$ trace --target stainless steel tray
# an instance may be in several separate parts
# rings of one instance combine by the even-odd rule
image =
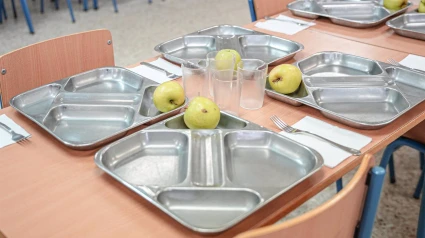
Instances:
[[[378,129],[390,123],[419,103],[425,100],[425,75],[407,69],[360,57],[337,52],[321,52],[295,63],[303,73],[303,80],[299,89],[294,93],[287,95],[281,94],[271,89],[270,85],[266,84],[266,95],[294,106],[308,105],[321,111],[323,115],[341,123],[360,129]]]
[[[375,1],[325,1],[303,0],[299,0],[288,4],[288,8],[294,15],[308,18],[315,19],[321,16],[329,18],[333,23],[355,28],[366,28],[378,25],[384,22],[394,16],[406,12],[411,5],[410,1],[403,9],[395,11],[391,11],[387,9],[382,5]]]
[[[233,49],[239,52],[242,58],[251,58],[260,59],[269,64],[279,64],[292,58],[295,54],[303,49],[303,45],[296,42],[265,34],[241,27],[226,25],[221,25],[208,28],[162,43],[156,46],[155,50],[163,55],[167,59],[176,63],[181,63],[185,60],[192,59],[206,58],[206,56],[209,52],[228,48]]]
[[[85,72],[29,91],[13,97],[10,101],[11,106],[44,129],[62,143],[71,148],[79,150],[89,150],[123,136],[125,132],[132,128],[149,122],[154,123],[178,113],[183,106],[167,113],[160,113],[155,107],[152,100],[152,95],[158,83],[143,77],[124,68],[116,67],[106,67]]]
[[[425,14],[423,13],[407,13],[390,20],[386,23],[388,27],[392,28],[396,33],[403,36],[417,39],[421,40],[425,40]]]
[[[320,169],[324,161],[318,153],[307,147],[253,123],[222,112],[220,122],[216,130],[188,130],[183,121],[183,113],[173,117],[126,137],[103,148],[95,154],[95,164],[120,182],[147,200],[183,225],[197,232],[206,233],[216,233],[226,230],[242,220],[261,207],[294,186]]]

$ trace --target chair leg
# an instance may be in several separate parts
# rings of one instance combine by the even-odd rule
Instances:
[[[44,12],[44,0],[40,0],[40,11],[42,15]]]
[[[96,10],[98,10],[98,1],[97,0],[93,0],[93,8]]]
[[[425,170],[422,170],[421,175],[415,190],[413,197],[417,199],[421,198],[420,197],[421,192],[423,187],[425,172],[424,172]]]
[[[254,6],[253,0],[248,0],[248,3],[251,17],[251,21],[253,22],[257,20]]]
[[[152,2],[152,0],[148,0],[148,3],[151,4]]]
[[[393,184],[396,182],[395,171],[394,161],[393,154],[391,154],[389,161],[388,168],[389,166],[389,173],[390,183],[394,183]]]
[[[6,9],[4,4],[4,0],[2,0],[2,10],[4,15],[4,19],[7,20],[7,16]]]
[[[28,6],[26,0],[20,0],[21,5],[27,22],[27,24],[29,28],[30,33],[33,34],[35,33],[34,30],[32,23],[32,21]]]
[[[337,193],[340,192],[343,188],[343,184],[342,177],[336,181],[336,187]]]
[[[425,154],[421,152],[420,153],[420,169],[423,170],[425,162]]]
[[[54,1],[55,5],[55,9],[58,10],[59,8],[59,0],[56,0]]]
[[[13,13],[15,20],[17,17],[17,13],[15,4],[15,0],[11,0]]]
[[[118,12],[117,1],[116,0],[112,0],[114,7],[115,12],[117,13]]]
[[[417,238],[425,238],[425,189],[422,189],[422,197],[420,209],[418,225],[417,232]],[[423,176],[422,177],[422,184],[424,181],[425,177]],[[424,175],[424,172],[421,174]]]
[[[4,5],[3,0],[0,0],[0,24],[4,23],[3,22],[3,11]]]
[[[88,0],[83,0],[83,10],[86,11],[88,10]]]
[[[72,22],[75,23],[75,19],[73,11],[73,9],[72,5],[71,0],[66,0],[69,10],[71,17]]]

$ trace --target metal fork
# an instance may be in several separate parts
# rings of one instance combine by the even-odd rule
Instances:
[[[11,129],[11,128],[4,124],[0,122],[0,128],[4,129],[7,132],[12,135],[12,140],[18,143],[26,141],[26,140],[28,137],[28,136],[26,137],[18,133],[17,133]]]
[[[309,26],[309,24],[300,23],[295,21],[282,19],[273,18],[266,16],[265,19],[268,20],[274,20],[279,21],[292,23],[296,24],[300,26]]]
[[[274,115],[269,118],[274,122],[276,126],[288,133],[301,133],[310,135],[314,136],[331,144],[334,146],[339,148],[354,155],[360,156],[361,152],[362,151],[353,148],[347,147],[332,141],[316,134],[306,131],[294,128],[288,125],[279,118]]]
[[[139,64],[144,65],[151,68],[165,73],[167,78],[174,79],[181,77],[164,69],[156,66],[147,62],[142,62]]]
[[[387,61],[391,64],[397,66],[406,68],[411,70],[414,71],[424,74],[425,74],[425,71],[419,69],[411,68],[407,66],[401,64],[395,60],[391,58],[390,57]]]

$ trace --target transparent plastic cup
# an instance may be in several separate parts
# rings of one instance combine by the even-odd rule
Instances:
[[[207,97],[209,96],[208,85],[209,87],[208,77],[207,60],[203,59],[191,59],[187,60],[181,64],[182,72],[183,84],[186,96],[190,100],[198,96],[202,96]]]
[[[236,75],[236,71],[232,69],[233,70],[217,70],[213,71],[211,75],[211,79],[213,86],[214,102],[217,104],[221,111],[224,111],[234,115],[239,115],[240,98],[241,88],[241,84]]]
[[[245,109],[251,110],[255,110],[260,108],[263,106],[267,74],[268,66],[264,61],[256,59],[242,59],[238,66],[237,73],[237,77],[241,84],[241,89],[240,106]]]
[[[233,53],[229,59],[216,59],[217,53],[220,51],[212,51],[207,54],[208,75],[208,83],[207,90],[209,90],[210,96],[214,96],[213,90],[213,86],[211,78],[212,78],[212,73],[218,70],[233,70],[235,67],[235,60],[236,60]]]

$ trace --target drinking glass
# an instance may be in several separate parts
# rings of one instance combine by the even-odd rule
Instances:
[[[235,67],[235,60],[236,60],[233,54],[231,55],[230,59],[222,59],[216,60],[216,56],[219,51],[212,51],[207,54],[208,75],[208,84],[206,88],[210,91],[209,92],[211,96],[214,96],[213,90],[212,77],[212,73],[218,70],[233,70]]]
[[[208,96],[209,92],[208,91],[208,82],[207,65],[207,61],[204,59],[191,59],[187,60],[181,64],[182,72],[183,84],[186,96],[190,100],[198,96]]]
[[[216,70],[211,73],[211,78],[213,86],[214,101],[218,106],[221,110],[230,113],[237,116],[239,112],[240,100],[241,86],[240,82],[237,77],[235,70],[231,69],[232,70]]]
[[[245,109],[254,110],[261,108],[263,106],[265,89],[267,74],[268,65],[264,61],[256,59],[243,59],[239,62],[237,70],[237,77],[241,84],[241,91],[240,106]]]

